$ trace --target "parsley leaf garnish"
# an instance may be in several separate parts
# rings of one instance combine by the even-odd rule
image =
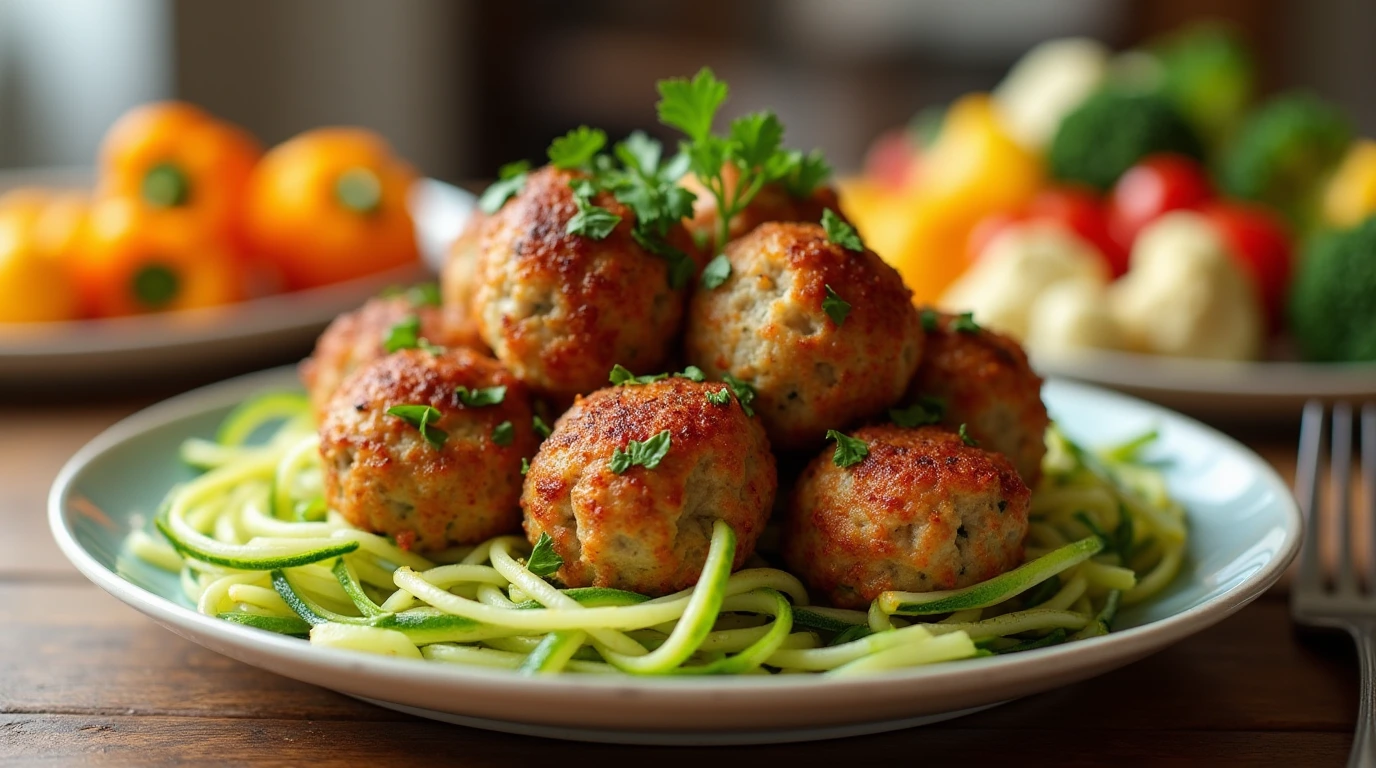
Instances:
[[[567,223],[566,232],[570,234],[584,236],[594,240],[601,240],[607,237],[621,221],[621,217],[591,202],[591,198],[596,192],[596,187],[586,179],[578,179],[571,183],[574,190],[574,196],[577,212]]]
[[[724,373],[722,378],[736,397],[747,416],[753,417],[755,413],[752,404],[756,397],[756,392],[752,385],[735,377],[728,373]]]
[[[968,434],[966,423],[960,423],[958,430],[958,434],[965,445],[973,447],[978,447],[979,443],[977,440]]]
[[[724,388],[715,392],[710,392],[706,393],[706,398],[711,404],[720,406],[729,404],[731,398],[731,394],[729,388]]]
[[[508,446],[513,442],[514,436],[514,427],[511,421],[507,420],[497,425],[493,430],[491,436],[493,443],[499,446]]]
[[[868,447],[865,441],[850,437],[836,430],[827,430],[826,439],[837,441],[837,447],[833,455],[833,464],[838,467],[845,468],[858,464],[868,455]]]
[[[406,291],[406,295],[411,304],[416,307],[439,307],[442,303],[442,298],[439,286],[436,282],[428,282],[415,285]]]
[[[554,139],[546,152],[551,162],[557,168],[567,170],[582,168],[588,165],[594,157],[606,144],[606,133],[600,129],[593,129],[584,125],[570,131],[564,136]]]
[[[523,477],[527,475],[530,467],[528,458],[522,457],[521,462],[521,468],[520,473]]]
[[[952,329],[958,332],[972,334],[976,334],[981,331],[981,327],[974,321],[972,312],[965,312],[958,315],[952,323]]]
[[[551,433],[551,428],[538,414],[533,416],[532,425],[535,432],[543,439],[549,437]]]
[[[384,349],[387,354],[391,354],[400,350],[418,348],[435,354],[443,349],[434,345],[420,335],[421,320],[417,315],[412,314],[395,323],[389,330],[383,344]]]
[[[908,428],[939,423],[944,415],[945,411],[945,401],[940,398],[928,396],[920,396],[917,401],[905,408],[894,408],[889,410],[890,419],[899,426]]]
[[[552,540],[547,533],[542,532],[538,538],[526,563],[526,569],[535,575],[543,578],[557,571],[563,564],[563,558],[554,551]]]
[[[821,222],[828,240],[848,250],[855,252],[863,252],[865,247],[855,229],[831,209],[827,208],[823,211]]]
[[[502,166],[499,171],[499,181],[495,182],[486,189],[481,196],[478,203],[479,207],[484,213],[491,214],[496,213],[505,203],[509,198],[519,193],[525,185],[530,165],[529,161],[519,160]]]
[[[682,371],[675,374],[675,377],[688,379],[694,382],[703,382],[705,379],[705,375],[701,369],[696,366],[689,365]]]
[[[802,199],[810,196],[832,175],[832,170],[819,149],[805,155],[799,151],[790,152],[788,166],[782,173],[786,189],[792,197]]]
[[[637,376],[627,369],[619,364],[615,364],[609,375],[609,382],[615,386],[626,385],[643,385],[669,378],[669,374],[665,373],[650,375]]]
[[[667,429],[642,442],[631,440],[624,451],[620,448],[614,449],[610,464],[611,471],[616,474],[622,474],[633,466],[642,466],[648,469],[655,469],[667,454],[671,446],[671,433]]]
[[[707,264],[702,273],[700,282],[702,286],[710,290],[721,286],[730,276],[732,272],[732,267],[731,263],[724,253],[720,253]]]
[[[482,407],[502,403],[508,388],[504,385],[492,387],[472,389],[462,386],[456,387],[456,394],[460,402],[466,407]]]
[[[939,314],[933,309],[928,308],[921,310],[920,314],[921,324],[924,331],[929,333],[937,331],[939,326]]]
[[[430,405],[404,404],[393,406],[387,409],[386,413],[401,419],[417,429],[428,443],[436,448],[442,447],[447,438],[447,433],[439,428],[432,426],[432,422],[436,422],[443,416],[439,410]]]
[[[838,327],[843,325],[851,309],[851,305],[839,297],[829,285],[824,285],[826,296],[822,303],[823,310]]]
[[[716,201],[719,216],[714,249],[719,251],[728,238],[731,220],[748,206],[766,184],[780,181],[790,193],[805,191],[808,195],[825,175],[820,156],[788,151],[782,148],[783,126],[775,115],[767,111],[749,114],[732,121],[726,136],[713,135],[712,130],[718,110],[727,98],[730,89],[707,68],[703,68],[693,79],[675,78],[660,81],[657,86],[660,97],[656,110],[661,123],[678,129],[688,138],[682,145],[682,153],[689,158],[689,167]],[[733,184],[727,185],[722,169],[728,162],[739,172]]]

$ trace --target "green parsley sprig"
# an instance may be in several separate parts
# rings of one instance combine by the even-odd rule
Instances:
[[[847,468],[863,461],[868,454],[868,446],[865,441],[848,436],[836,430],[828,430],[825,437],[829,440],[835,440],[837,444],[833,457],[833,465],[842,468]]]
[[[508,388],[504,385],[491,387],[470,389],[464,386],[458,386],[455,392],[456,396],[461,404],[467,407],[483,407],[503,403]]]
[[[520,192],[524,187],[531,164],[525,160],[519,160],[502,166],[499,172],[499,180],[488,187],[481,196],[478,203],[480,210],[489,215],[496,213],[504,205],[507,200]]]
[[[535,575],[543,578],[557,571],[563,564],[563,559],[553,548],[553,542],[547,533],[541,532],[532,550],[531,554],[526,561],[526,568]]]
[[[863,252],[865,247],[855,228],[835,213],[832,209],[828,208],[823,211],[821,222],[828,240],[852,252]]]
[[[433,354],[442,352],[443,348],[432,344],[420,334],[421,326],[421,320],[417,315],[411,314],[391,326],[383,342],[384,351],[389,354],[405,349],[421,349]]]
[[[845,301],[834,291],[830,285],[824,285],[825,297],[822,303],[823,310],[839,328],[843,325],[851,310],[851,305]]]
[[[615,474],[621,475],[633,466],[642,466],[648,469],[655,469],[668,453],[671,446],[671,433],[666,429],[642,442],[633,440],[629,441],[626,449],[615,448],[610,463],[610,469]]]
[[[656,86],[660,95],[657,112],[660,122],[681,131],[687,138],[681,144],[681,153],[689,158],[689,167],[716,201],[718,213],[714,250],[719,252],[728,239],[731,220],[748,206],[767,183],[780,182],[794,197],[807,197],[830,175],[830,170],[820,153],[805,154],[785,149],[782,144],[784,127],[770,110],[748,114],[731,121],[726,137],[712,133],[717,113],[730,94],[727,84],[717,79],[710,68],[703,68],[692,79],[672,78],[660,81]],[[723,171],[730,164],[737,172],[735,183],[728,185]]]
[[[431,425],[442,417],[441,412],[432,406],[420,404],[404,404],[389,407],[385,413],[401,419],[417,429],[431,446],[441,448],[447,439],[447,432]]]

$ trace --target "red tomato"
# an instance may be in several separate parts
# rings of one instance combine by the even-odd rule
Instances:
[[[1029,218],[1049,219],[1061,222],[1083,239],[1096,247],[1106,259],[1112,276],[1116,278],[1127,271],[1127,250],[1119,245],[1110,235],[1104,204],[1094,192],[1087,188],[1067,186],[1048,188],[1039,193],[1029,205]]]
[[[864,164],[864,174],[890,188],[904,188],[910,181],[917,164],[919,152],[907,130],[899,128],[885,132],[875,139],[866,153]]]
[[[1214,191],[1205,171],[1199,163],[1185,156],[1167,153],[1149,156],[1131,168],[1119,178],[1112,192],[1108,207],[1109,230],[1116,242],[1125,250],[1129,250],[1138,232],[1149,223],[1168,211],[1196,207],[1212,199]]]
[[[1276,213],[1263,206],[1230,201],[1213,203],[1205,206],[1202,211],[1222,236],[1235,260],[1254,280],[1263,303],[1271,331],[1280,327],[1292,262],[1292,240],[1286,226]]]
[[[996,235],[1010,225],[1028,221],[1052,221],[1060,224],[1096,248],[1104,257],[1114,278],[1126,272],[1127,254],[1109,235],[1103,204],[1094,192],[1086,188],[1065,186],[1044,188],[1033,198],[1025,209],[992,214],[980,222],[971,233],[967,244],[969,257],[973,262]]]

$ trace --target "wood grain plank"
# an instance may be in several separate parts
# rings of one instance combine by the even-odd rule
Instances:
[[[886,764],[905,753],[927,765],[968,764],[1039,766],[1155,765],[1342,766],[1350,740],[1347,734],[1270,731],[1205,733],[1164,729],[1154,731],[1085,729],[1075,735],[1062,731],[923,728],[860,738],[796,745],[723,748],[665,748],[572,743],[506,735],[417,721],[393,723],[354,723],[161,717],[0,715],[0,762],[15,764],[150,765],[222,764],[247,766],[424,765],[505,766],[555,759],[561,765],[759,765],[785,761],[814,765]]]
[[[60,468],[81,446],[107,427],[140,407],[139,402],[89,407],[6,408],[0,411],[0,520],[5,528],[5,535],[0,537],[0,580],[29,580],[51,576],[68,576],[76,573],[59,552],[48,531],[46,512],[47,493]]]
[[[232,661],[172,634],[92,587],[78,585],[0,587],[0,701],[0,711],[15,713],[122,714],[289,719],[397,720],[402,716]],[[1112,730],[1153,730],[1164,726],[1190,731],[1289,730],[1347,732],[1356,718],[1357,678],[1350,642],[1343,640],[1299,642],[1292,634],[1284,601],[1267,600],[1256,603],[1222,624],[1123,670],[957,721],[945,727],[1063,730],[1078,731],[1088,724]]]

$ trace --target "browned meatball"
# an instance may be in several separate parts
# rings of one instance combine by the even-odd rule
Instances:
[[[580,400],[557,423],[530,466],[521,500],[527,536],[533,544],[545,532],[564,561],[558,577],[569,586],[604,586],[659,596],[692,586],[699,578],[709,547],[714,520],[725,520],[738,537],[733,567],[739,568],[751,554],[769,515],[777,488],[776,467],[765,434],[757,420],[748,417],[724,385],[675,378],[646,385],[606,388]],[[668,451],[654,468],[632,465],[619,474],[612,469],[614,452],[629,450],[631,441],[644,442],[667,430],[669,437]]]
[[[781,183],[764,185],[747,207],[733,218],[728,229],[728,240],[739,238],[764,222],[819,222],[825,210],[829,209],[839,216],[843,216],[836,191],[830,186],[819,186],[809,196],[801,198],[793,197]],[[717,234],[720,219],[716,200],[695,177],[690,175],[683,178],[682,185],[696,195],[693,217],[684,224],[699,243],[711,243]],[[728,190],[733,193],[739,172],[734,166],[728,164],[723,167],[722,175]]]
[[[731,276],[716,289],[699,289],[691,301],[686,342],[687,359],[716,379],[728,374],[751,384],[758,394],[755,406],[775,447],[790,450],[815,448],[828,429],[838,429],[880,413],[900,398],[922,356],[923,336],[911,295],[898,273],[871,251],[853,252],[829,241],[821,225],[768,222],[724,249],[731,264]],[[840,324],[824,310],[829,292],[850,306]]]
[[[479,210],[475,209],[464,230],[449,248],[446,261],[440,276],[441,293],[451,336],[464,346],[486,351],[486,347],[479,334],[477,314],[474,298],[481,229],[487,217]]]
[[[495,361],[461,347],[437,355],[412,348],[372,362],[351,375],[334,395],[319,431],[326,501],[358,528],[396,537],[399,546],[427,551],[476,542],[515,530],[520,522],[521,460],[534,454],[538,440],[532,425],[532,412],[527,388]],[[429,439],[416,425],[387,411],[401,405],[432,406],[440,417],[428,423]],[[466,405],[457,388],[465,387],[470,399],[476,390],[506,387],[499,403]]]
[[[501,362],[538,392],[563,401],[603,386],[614,363],[642,373],[660,369],[681,325],[685,291],[670,287],[669,261],[642,248],[632,236],[634,213],[608,193],[598,193],[592,201],[622,219],[602,241],[567,233],[567,226],[578,211],[570,182],[580,177],[578,173],[546,167],[529,175],[523,189],[483,225],[474,299],[481,335]],[[684,251],[693,251],[691,240],[681,227],[676,227],[669,240]]]
[[[963,322],[957,323],[957,316],[933,313],[926,316],[935,319],[935,328],[928,333],[924,358],[909,387],[905,402],[911,402],[923,396],[938,398],[944,405],[943,424],[955,430],[963,422],[969,432],[982,446],[1008,456],[1026,483],[1035,488],[1041,474],[1041,463],[1045,453],[1045,433],[1049,425],[1048,413],[1040,395],[1042,380],[1032,369],[1023,348],[1010,337]]]
[[[831,447],[815,458],[804,472],[791,498],[784,533],[784,556],[791,570],[837,607],[864,609],[885,590],[923,592],[964,587],[991,578],[1022,563],[1031,494],[1005,456],[966,445],[958,435],[937,427],[910,428],[882,425],[862,428],[852,436],[868,445],[868,456],[847,469],[835,466]]]
[[[433,344],[440,346],[465,346],[470,338],[452,323],[450,318],[441,307],[415,304],[405,296],[372,298],[360,308],[337,316],[318,339],[313,354],[300,364],[300,376],[307,389],[317,417],[322,417],[331,397],[347,376],[363,365],[387,355],[384,344],[392,328],[414,315],[420,322],[420,335]]]

